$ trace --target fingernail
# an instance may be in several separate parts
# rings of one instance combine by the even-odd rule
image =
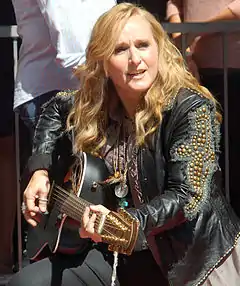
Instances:
[[[46,211],[46,209],[47,208],[44,207],[40,208],[40,211],[43,213],[47,212]]]

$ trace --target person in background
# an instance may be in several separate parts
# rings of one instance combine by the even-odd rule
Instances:
[[[83,63],[85,59],[85,51],[93,25],[100,15],[117,3],[113,0],[96,1],[81,1],[77,0],[65,1],[66,0],[58,1],[32,0],[28,1],[20,0],[12,0],[15,12],[18,28],[18,33],[22,40],[22,44],[20,49],[17,76],[15,85],[14,110],[19,113],[21,118],[28,127],[32,138],[35,127],[41,111],[41,106],[59,91],[65,89],[74,89],[79,88],[79,83],[73,75],[73,69],[79,64]]]
[[[240,152],[239,148],[240,142],[240,133],[235,131],[238,129],[238,124],[236,119],[238,115],[239,96],[240,84],[240,31],[227,34],[227,61],[228,83],[228,109],[229,121],[228,128],[230,147],[229,149],[230,195],[231,202],[237,214],[240,215],[239,206],[240,195],[238,185],[238,163],[240,159]],[[223,58],[223,48],[222,35],[218,33],[206,33],[196,37],[190,45],[191,52],[187,56],[190,68],[199,79],[201,83],[205,86],[214,94],[221,105],[224,109],[224,81]],[[226,26],[228,21],[239,20],[240,16],[240,0],[223,0],[199,1],[177,0],[169,0],[167,4],[167,18],[171,23],[190,22],[211,22],[226,21]],[[220,165],[224,171],[224,142],[222,136],[221,148],[222,153],[220,157]],[[181,34],[174,34],[175,41]]]
[[[239,282],[239,245],[240,222],[222,194],[221,183],[221,172],[218,164],[221,116],[217,110],[216,101],[210,92],[199,83],[186,68],[183,58],[177,49],[172,43],[155,17],[147,11],[132,4],[123,3],[115,6],[99,18],[93,29],[86,53],[86,62],[77,68],[76,74],[81,81],[81,88],[75,92],[61,92],[46,105],[37,125],[34,139],[33,154],[28,163],[28,171],[32,176],[24,193],[23,212],[26,220],[33,226],[37,226],[40,212],[46,212],[50,182],[50,174],[56,158],[65,154],[80,155],[85,152],[104,160],[111,176],[105,183],[110,184],[112,194],[118,206],[124,206],[128,213],[139,221],[140,227],[135,249],[131,256],[119,256],[117,271],[118,282],[122,285],[166,285],[162,272],[170,285],[178,286],[207,285],[227,285],[237,286]],[[111,271],[114,267],[112,255],[102,243],[103,237],[96,232],[96,214],[109,215],[108,206],[93,205],[86,208],[81,221],[80,234],[81,239],[90,239],[94,243],[87,249],[86,260],[74,254],[67,256],[58,252],[47,258],[25,268],[10,281],[9,286],[27,286],[31,280],[37,285],[50,285],[53,275],[52,268],[59,280],[57,285],[111,285]],[[59,140],[65,143],[59,148]],[[73,182],[77,174],[73,174]]]

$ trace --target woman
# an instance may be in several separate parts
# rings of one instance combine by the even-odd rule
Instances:
[[[210,93],[198,83],[186,69],[182,57],[177,49],[171,43],[157,20],[148,12],[131,4],[122,3],[114,7],[98,20],[93,30],[87,51],[86,63],[78,68],[78,74],[82,84],[82,89],[75,93],[65,92],[58,95],[47,104],[38,124],[35,135],[33,154],[28,166],[32,177],[24,193],[25,208],[24,215],[29,224],[36,225],[39,210],[45,212],[49,183],[48,172],[52,170],[54,154],[62,156],[72,152],[70,140],[73,144],[73,152],[77,154],[83,151],[103,158],[112,176],[112,191],[119,205],[125,206],[127,212],[140,221],[140,229],[134,252],[131,256],[120,256],[117,274],[120,285],[164,285],[162,271],[170,284],[176,286],[189,285],[224,285],[224,281],[213,280],[231,266],[239,251],[238,235],[240,227],[237,218],[223,197],[220,186],[220,173],[218,162],[219,124],[222,118],[216,110],[216,102]],[[70,285],[111,285],[110,278],[105,279],[112,267],[111,254],[101,246],[102,237],[93,230],[97,213],[108,215],[109,210],[101,204],[85,208],[80,233],[81,238],[89,238],[97,244],[91,250],[87,249],[86,260],[81,256],[82,262],[75,260],[75,265],[61,265],[62,269],[69,269],[78,276],[79,281]],[[30,266],[43,276],[40,265],[48,266],[48,281],[43,285],[50,285],[51,273],[49,266],[55,266],[45,259]],[[31,285],[21,281],[26,277],[24,269],[10,285]],[[95,260],[94,255],[101,261],[90,275],[87,266]],[[65,286],[67,270],[59,278]],[[233,275],[238,279],[237,269],[231,267]],[[100,281],[93,283],[89,281],[95,275]],[[57,147],[59,139],[64,144],[64,148]],[[36,196],[40,202],[36,207]],[[94,215],[89,215],[91,209]]]

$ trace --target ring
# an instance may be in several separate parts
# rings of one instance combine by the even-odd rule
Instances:
[[[25,214],[26,209],[26,205],[25,202],[22,202],[21,208],[22,214]]]
[[[39,201],[44,202],[48,202],[48,199],[46,198],[39,198]]]

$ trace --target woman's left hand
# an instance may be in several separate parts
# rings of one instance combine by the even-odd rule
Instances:
[[[86,207],[82,219],[82,225],[79,232],[81,238],[90,238],[95,242],[102,242],[101,235],[99,234],[95,231],[96,225],[97,214],[109,215],[110,210],[101,205],[92,205],[94,206]],[[90,217],[90,211],[94,212],[93,213]]]

